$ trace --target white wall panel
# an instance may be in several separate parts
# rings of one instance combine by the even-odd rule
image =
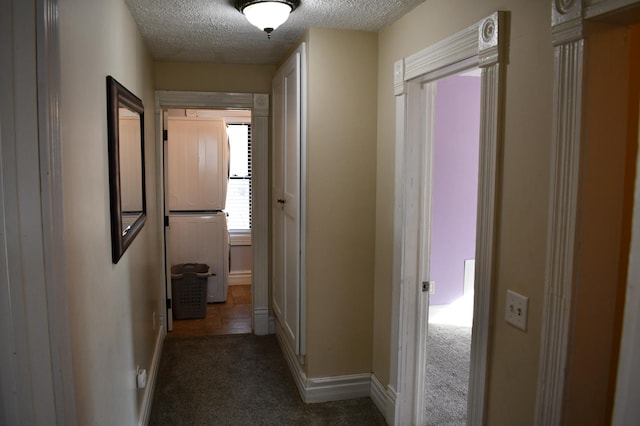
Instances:
[[[169,206],[171,210],[223,210],[225,207],[228,171],[228,143],[225,121],[220,119],[180,118],[170,117],[168,121],[168,144],[169,188]]]

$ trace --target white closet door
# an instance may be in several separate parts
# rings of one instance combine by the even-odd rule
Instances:
[[[301,54],[299,49],[284,65],[277,74],[273,84],[274,148],[273,206],[274,228],[273,242],[274,246],[274,266],[273,303],[274,311],[289,343],[297,355],[301,355],[301,303],[300,246],[300,184],[301,180],[300,163],[301,133]]]
[[[169,206],[172,211],[181,210],[223,210],[225,206],[228,174],[228,144],[225,121],[220,119],[184,118],[170,117],[168,121],[168,161],[170,182],[169,187]]]

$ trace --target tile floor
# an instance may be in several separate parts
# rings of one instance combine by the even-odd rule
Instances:
[[[227,301],[223,303],[213,303],[207,304],[206,318],[200,319],[174,320],[174,326],[173,331],[168,334],[172,337],[189,337],[234,334],[240,334],[251,333],[251,308],[252,304],[251,289],[251,285],[233,285],[235,286],[228,286]]]

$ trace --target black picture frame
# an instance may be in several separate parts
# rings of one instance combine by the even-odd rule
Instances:
[[[112,252],[112,263],[117,263],[140,231],[146,221],[147,214],[146,205],[146,194],[144,157],[144,108],[142,100],[136,96],[111,76],[107,76],[107,111],[110,205]],[[122,166],[121,155],[124,151],[121,146],[120,135],[121,110],[125,111],[135,119],[136,114],[139,118],[140,150],[140,177],[137,179],[137,170],[134,168],[135,179],[131,182],[122,182]],[[135,208],[124,210],[122,200],[123,191],[134,190],[136,194],[141,194],[140,204],[136,203]],[[141,188],[131,188],[127,185],[136,185],[141,184]],[[136,143],[134,147],[134,153],[137,157]],[[133,165],[137,168],[137,160]],[[126,177],[132,173],[125,173]]]

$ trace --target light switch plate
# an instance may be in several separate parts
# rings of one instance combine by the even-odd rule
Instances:
[[[507,289],[506,307],[505,318],[506,322],[526,332],[527,325],[528,297]]]

